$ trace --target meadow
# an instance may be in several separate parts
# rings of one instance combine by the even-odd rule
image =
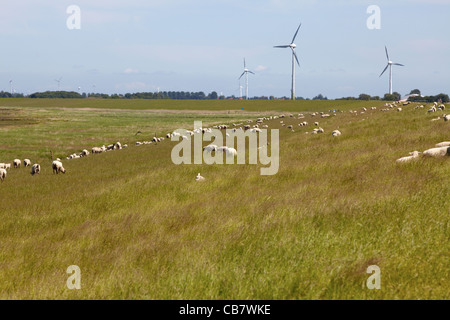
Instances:
[[[399,164],[394,160],[415,150],[422,151],[450,138],[450,124],[443,121],[430,122],[437,114],[427,114],[426,109],[414,109],[415,104],[404,106],[402,112],[382,112],[384,101],[229,101],[0,99],[0,163],[27,158],[42,165],[42,173],[31,177],[29,168],[11,169],[0,187],[0,299],[450,299],[450,233],[449,229],[450,199],[450,158],[421,158],[413,163]],[[178,128],[192,129],[194,120],[202,120],[204,126],[237,122],[290,112],[296,116],[282,119],[286,125],[293,124],[295,133],[280,125],[280,119],[266,121],[270,129],[280,129],[280,168],[275,176],[260,176],[260,165],[173,165],[169,154],[176,143],[167,139],[157,144],[135,146],[135,141],[150,140],[156,132],[159,137]],[[66,155],[117,141],[128,144],[129,148],[66,161]],[[381,290],[369,290],[366,286],[369,265],[378,265],[381,271]],[[81,268],[81,290],[69,290],[66,284],[70,264]],[[50,153],[63,159],[67,174],[52,174]],[[331,118],[312,117],[309,113],[339,109]],[[314,121],[319,121],[325,134],[310,135]],[[198,172],[207,179],[203,182],[194,181]],[[341,137],[332,137],[331,132],[339,127]],[[304,120],[310,122],[308,127],[296,126]],[[306,120],[295,119],[302,111]],[[370,110],[361,114],[362,106]]]

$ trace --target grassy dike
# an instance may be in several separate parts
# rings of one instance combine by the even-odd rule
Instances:
[[[0,187],[0,298],[7,299],[444,299],[450,298],[449,257],[450,159],[420,159],[413,163],[398,165],[394,160],[414,150],[422,151],[450,138],[450,125],[442,121],[432,123],[425,109],[414,110],[414,105],[404,106],[402,112],[380,112],[383,102],[339,101],[232,101],[131,101],[93,100],[88,102],[32,99],[0,99],[0,163],[26,157],[42,165],[42,174],[32,177],[27,169],[11,169]],[[356,114],[346,112],[324,119],[305,114],[309,127],[298,127],[299,119],[283,118],[285,125],[293,124],[295,133],[280,125],[280,119],[266,122],[271,129],[280,129],[280,169],[275,176],[260,176],[259,165],[174,165],[169,157],[175,142],[166,140],[156,145],[134,146],[135,141],[150,140],[154,132],[163,134],[177,128],[192,129],[194,120],[203,120],[205,124],[242,122],[268,113],[326,111],[333,106],[346,111],[375,106],[379,109]],[[86,147],[116,142],[129,143],[127,149],[62,162],[67,170],[66,175],[52,175],[48,151],[62,157]],[[365,285],[368,265],[378,265],[381,270],[381,290],[369,290]],[[81,270],[81,290],[68,290],[66,268],[77,264]],[[325,134],[310,135],[313,121],[319,121]],[[207,179],[202,183],[194,182],[198,171]],[[333,139],[330,131],[339,128],[343,135]],[[167,110],[152,113],[146,109]],[[144,135],[134,135],[140,129]]]

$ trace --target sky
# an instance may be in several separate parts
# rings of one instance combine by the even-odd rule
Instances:
[[[171,91],[208,92],[215,91],[226,96],[240,96],[240,85],[245,94],[245,79],[238,80],[244,68],[243,61],[245,57],[248,69],[256,74],[249,74],[249,96],[291,96],[291,49],[277,49],[272,46],[289,44],[299,24],[302,24],[295,41],[300,67],[296,66],[295,96],[309,98],[322,94],[330,99],[365,94],[383,96],[389,89],[389,72],[379,77],[387,62],[385,51],[387,45],[391,60],[406,65],[393,68],[393,90],[405,95],[414,89],[420,89],[424,96],[450,92],[450,26],[448,19],[450,0],[398,0],[394,1],[336,0],[138,0],[119,1],[115,0],[42,0],[38,1],[19,0],[4,2],[0,11],[0,91],[14,91],[26,94],[50,90],[111,93]],[[374,14],[366,11],[371,4],[380,8],[379,29],[369,29],[366,22]],[[67,22],[73,22],[73,11],[66,11],[72,4],[80,8],[79,28],[69,28]]]

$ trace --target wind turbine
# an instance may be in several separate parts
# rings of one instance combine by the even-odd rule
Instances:
[[[389,87],[389,94],[392,94],[392,65],[404,66],[403,64],[395,63],[389,59],[388,51],[386,45],[385,48],[387,59],[387,64],[385,68],[381,74],[380,73],[380,77],[382,76],[389,66],[390,70]]]
[[[12,84],[13,80],[12,79],[9,81],[10,85],[10,92],[12,96],[13,93]]]
[[[58,91],[60,91],[60,84],[62,77],[61,77],[57,80],[55,79],[56,82],[58,82]]]
[[[301,22],[294,35],[290,44],[286,45],[274,46],[274,48],[291,48],[292,52],[292,80],[291,95],[291,99],[295,101],[295,61],[296,61],[299,67],[301,67],[300,66],[295,50],[296,46],[294,43],[296,37],[299,30],[301,26]]]
[[[239,78],[239,81],[245,73],[246,77],[246,100],[248,100],[248,73],[250,73],[255,74],[255,73],[251,71],[246,67],[245,58],[244,59],[244,71]]]

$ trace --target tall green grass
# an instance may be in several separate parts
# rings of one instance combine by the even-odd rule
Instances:
[[[174,165],[169,157],[175,143],[167,140],[156,145],[132,146],[126,149],[63,162],[68,173],[53,175],[44,150],[41,158],[42,174],[32,177],[27,169],[11,169],[4,183],[0,185],[0,297],[4,299],[429,299],[446,299],[450,298],[449,275],[449,229],[450,159],[420,159],[413,163],[398,165],[394,160],[414,150],[422,151],[450,138],[448,122],[429,122],[433,116],[410,105],[401,112],[375,110],[356,115],[345,112],[324,120],[305,114],[309,127],[298,127],[299,119],[283,118],[285,125],[294,124],[295,133],[281,126],[280,119],[268,121],[270,128],[280,128],[280,170],[275,176],[260,176],[259,165]],[[135,130],[147,124],[146,131],[175,129],[186,124],[191,130],[194,117],[204,118],[200,113],[186,119],[170,114],[160,114],[154,119],[135,111],[115,113],[111,111],[85,113],[80,110],[54,110],[44,108],[37,123],[10,125],[1,128],[1,140],[0,163],[6,157],[28,154],[42,139],[52,150],[71,151],[58,147],[74,140],[73,150],[85,145],[134,138]],[[368,266],[374,264],[381,268],[381,290],[369,290],[365,285]],[[69,290],[66,286],[68,265],[78,265],[81,269],[81,290]],[[240,120],[224,114],[206,115],[205,121],[211,123]],[[36,118],[36,108],[17,108],[24,118]],[[310,135],[314,121],[319,121],[325,134]],[[56,138],[52,133],[68,130],[66,138]],[[334,139],[330,132],[338,127],[343,135]],[[201,183],[194,182],[198,171],[207,179]],[[312,104],[313,110],[327,111]],[[83,127],[83,133],[76,132],[75,127]],[[360,110],[364,103],[351,107]]]

